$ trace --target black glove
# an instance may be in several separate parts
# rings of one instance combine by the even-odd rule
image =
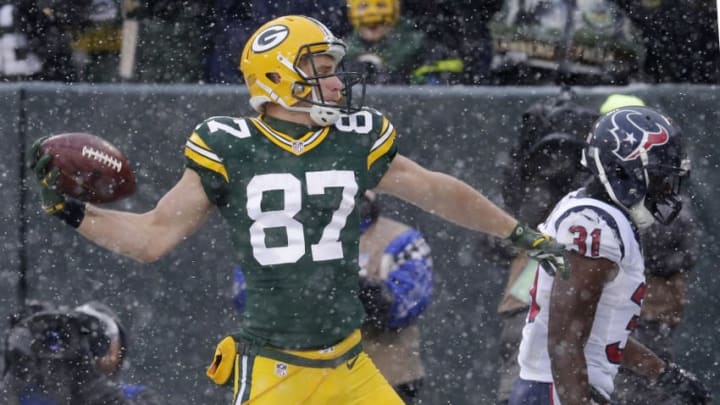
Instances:
[[[673,362],[668,362],[664,371],[657,379],[655,383],[669,394],[675,397],[684,399],[683,404],[699,405],[710,404],[712,398],[711,394],[708,390],[698,379],[694,374],[685,370]]]
[[[50,155],[40,155],[40,146],[46,138],[46,136],[35,141],[32,145],[28,153],[27,158],[29,167],[34,173],[41,187],[40,191],[41,205],[44,211],[49,214],[61,219],[71,226],[77,228],[81,223],[85,213],[85,203],[65,196],[58,189],[58,180],[60,173],[58,168],[54,168],[48,172],[48,165],[52,158]]]
[[[515,246],[526,250],[529,257],[538,261],[546,272],[551,275],[555,275],[556,272],[560,274],[563,279],[567,279],[569,275],[569,270],[566,263],[566,256],[567,251],[565,246],[559,243],[549,235],[543,234],[531,228],[528,225],[519,223],[508,238]]]
[[[359,296],[365,310],[366,316],[365,322],[371,325],[376,329],[383,330],[387,328],[388,322],[390,315],[390,310],[393,300],[393,294],[387,287],[384,280],[366,277],[360,277],[360,291]]]

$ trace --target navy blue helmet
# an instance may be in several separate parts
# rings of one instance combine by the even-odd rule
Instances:
[[[628,212],[636,224],[643,229],[657,220],[664,224],[670,223],[677,215],[682,207],[680,192],[681,180],[689,174],[690,164],[686,156],[681,130],[669,118],[653,109],[639,106],[621,108],[608,112],[597,120],[588,138],[582,157],[582,163],[603,185],[611,200]]]

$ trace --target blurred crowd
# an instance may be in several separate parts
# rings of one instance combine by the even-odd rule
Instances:
[[[0,74],[4,81],[39,80],[70,82],[214,83],[231,84],[243,82],[237,66],[246,40],[262,23],[283,14],[304,14],[318,19],[349,44],[345,70],[362,70],[370,84],[565,85],[623,85],[632,82],[719,83],[720,79],[716,1],[706,0],[692,2],[624,0],[438,0],[433,2],[414,0],[316,0],[309,2],[285,1],[191,0],[19,0],[0,3]]]

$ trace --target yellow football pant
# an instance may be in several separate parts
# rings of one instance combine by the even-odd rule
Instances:
[[[403,404],[403,402],[364,351],[360,351],[351,357],[347,358],[354,348],[358,348],[360,343],[360,332],[356,331],[347,338],[334,346],[320,351],[280,351],[290,357],[279,360],[271,353],[268,358],[262,353],[255,355],[238,354],[235,367],[234,380],[235,393],[233,404],[266,405],[288,404],[351,405]],[[329,362],[342,357],[346,358],[339,364],[328,367]]]

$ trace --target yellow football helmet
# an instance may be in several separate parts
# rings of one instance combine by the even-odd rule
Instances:
[[[351,23],[356,30],[363,26],[374,26],[382,24],[390,26],[394,26],[397,22],[400,16],[400,4],[399,0],[347,0],[348,12],[348,16]]]
[[[346,46],[342,40],[336,38],[328,28],[317,20],[308,17],[294,15],[276,18],[260,27],[249,39],[242,53],[240,67],[250,94],[250,104],[257,112],[263,112],[264,104],[270,102],[276,103],[289,110],[308,112],[315,123],[325,126],[334,125],[340,114],[358,110],[360,106],[352,107],[351,87],[361,81],[356,79],[356,74],[337,72],[333,74],[341,79],[345,85],[342,104],[326,103],[318,80],[329,75],[319,75],[315,72],[304,72],[299,68],[306,55],[330,55],[339,65],[346,52]],[[298,105],[302,101],[307,102]]]

